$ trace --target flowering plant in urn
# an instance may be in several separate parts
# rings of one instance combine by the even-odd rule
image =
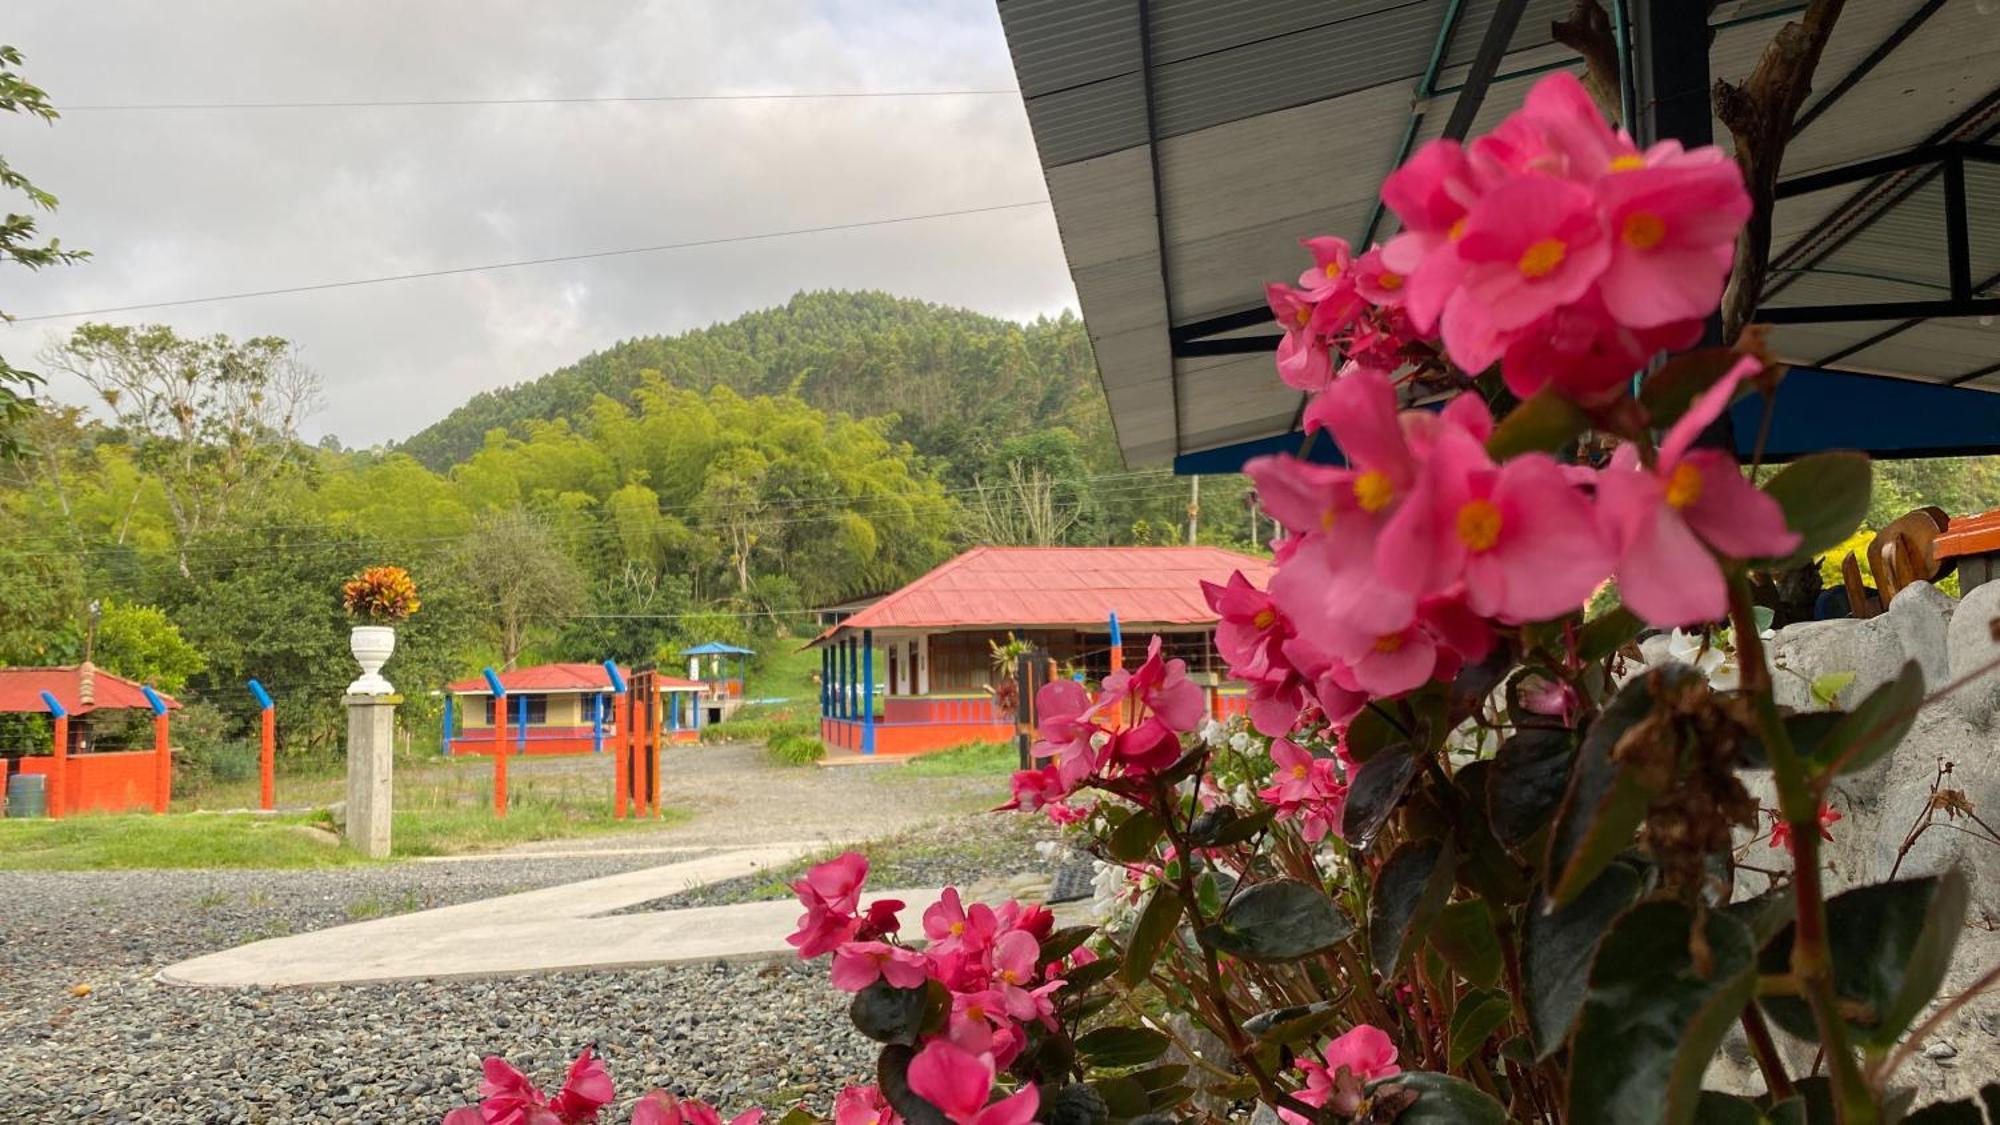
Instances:
[[[1098,859],[1098,899],[1089,919],[1060,919],[1038,904],[970,902],[953,889],[922,905],[863,894],[868,864],[852,853],[816,867],[794,887],[805,911],[791,943],[850,995],[854,1026],[882,1045],[875,1079],[783,1122],[1097,1125],[1177,1119],[1435,1125],[1769,1122],[1869,1125],[1903,1118],[1905,1061],[1976,986],[1930,1010],[1967,915],[1968,883],[1954,868],[1829,894],[1822,848],[1831,785],[1894,750],[1926,696],[1916,663],[1844,712],[1788,712],[1775,698],[1748,573],[1797,565],[1841,542],[1867,510],[1871,465],[1860,453],[1819,453],[1768,474],[1701,439],[1740,398],[1777,395],[1783,375],[1754,332],[1734,346],[1691,350],[1718,304],[1751,203],[1737,164],[1715,148],[1640,147],[1600,117],[1580,81],[1558,72],[1487,136],[1424,146],[1381,189],[1402,231],[1380,247],[1308,237],[1298,283],[1270,285],[1278,377],[1309,395],[1305,424],[1332,431],[1344,467],[1270,455],[1246,467],[1282,532],[1268,589],[1242,578],[1207,587],[1220,657],[1249,693],[1247,714],[1218,723],[1187,668],[1160,648],[1097,687],[1059,679],[1037,692],[1035,767],[1013,775],[1007,810],[1052,818]],[[1723,683],[1668,655],[1645,667],[1636,642],[1646,628],[1712,636],[1728,623],[1738,671]],[[483,1102],[460,1120],[514,1120],[522,1099],[491,1064]],[[1726,1090],[1704,1080],[1732,1034],[1757,1072]],[[592,1120],[615,1100],[605,1084],[587,1108],[529,1120]],[[1930,1108],[1923,1120],[1979,1120],[1967,1100]],[[1766,822],[1779,859],[1740,850]],[[1744,778],[1767,770],[1774,807],[1762,808]]]
[[[393,653],[395,641],[394,624],[406,620],[421,608],[415,585],[407,571],[397,566],[378,566],[365,569],[342,585],[342,605],[350,617],[365,623],[354,625],[349,646],[364,674],[349,686],[348,693],[358,695],[393,695],[393,686],[380,673],[380,669]]]

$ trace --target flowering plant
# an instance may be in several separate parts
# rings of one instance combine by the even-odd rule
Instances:
[[[1360,253],[1335,237],[1306,239],[1313,265],[1292,285],[1271,285],[1279,377],[1310,394],[1306,425],[1331,431],[1347,462],[1338,468],[1275,455],[1246,466],[1281,534],[1268,590],[1237,577],[1206,589],[1230,676],[1248,686],[1247,715],[1219,724],[1185,666],[1153,643],[1143,664],[1108,676],[1097,694],[1065,679],[1035,697],[1036,767],[1015,774],[1006,806],[1065,823],[1100,858],[1100,924],[1059,928],[1044,907],[967,903],[951,890],[922,914],[923,945],[904,936],[900,901],[861,902],[866,862],[852,854],[813,869],[795,888],[806,910],[792,941],[803,958],[827,957],[859,1030],[883,1043],[876,1084],[839,1095],[837,1125],[1077,1125],[1238,1116],[1251,1104],[1287,1123],[1789,1122],[1867,1125],[1899,1119],[1896,1069],[1960,997],[1918,1025],[1948,966],[1969,893],[1956,870],[1826,895],[1821,855],[1829,785],[1893,750],[1925,697],[1916,664],[1848,710],[1789,713],[1776,703],[1748,571],[1797,565],[1844,539],[1866,511],[1871,467],[1859,453],[1806,456],[1759,485],[1703,436],[1742,395],[1775,395],[1782,373],[1753,333],[1733,347],[1689,351],[1633,379],[1665,351],[1695,344],[1720,298],[1751,203],[1737,165],[1712,148],[1640,147],[1602,121],[1577,79],[1556,73],[1489,135],[1426,145],[1382,187],[1402,233]],[[1707,630],[1728,620],[1734,675],[1667,658],[1636,668],[1644,628]],[[1740,1027],[1765,1088],[1756,1098],[1701,1088],[1726,1035]],[[1791,864],[1751,892],[1736,885],[1738,842],[1763,823]],[[1793,1066],[1778,1032],[1816,1046],[1825,1068]],[[1763,811],[1742,776],[1767,768],[1777,808]]]
[[[379,623],[397,623],[407,620],[421,608],[415,585],[407,571],[398,566],[377,566],[365,569],[342,585],[343,608],[352,617]]]

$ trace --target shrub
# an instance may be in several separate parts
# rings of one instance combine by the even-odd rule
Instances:
[[[767,751],[777,763],[788,766],[805,766],[815,764],[825,756],[825,748],[816,733],[793,731],[783,731],[767,740]]]

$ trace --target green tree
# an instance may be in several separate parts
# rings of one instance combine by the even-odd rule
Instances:
[[[128,604],[105,599],[102,603],[93,650],[93,662],[113,673],[154,686],[169,693],[180,693],[190,678],[206,668],[206,657],[185,639],[165,611],[156,606]]]
[[[459,546],[456,563],[461,580],[480,602],[479,616],[490,641],[497,646],[502,667],[512,665],[536,638],[551,635],[583,605],[586,594],[583,575],[548,521],[520,507],[490,514],[480,520]]]
[[[32,270],[83,260],[88,253],[63,249],[58,238],[41,241],[34,214],[9,211],[0,217],[0,260]],[[24,451],[17,428],[32,411],[29,395],[42,382],[40,375],[14,366],[0,355],[0,461],[15,458]],[[43,90],[26,81],[16,69],[23,59],[16,47],[0,44],[0,111],[23,114],[51,123],[59,116]],[[0,157],[0,191],[15,193],[25,199],[30,211],[54,212],[58,202],[55,196],[40,188]],[[13,320],[4,310],[0,310],[0,320]]]

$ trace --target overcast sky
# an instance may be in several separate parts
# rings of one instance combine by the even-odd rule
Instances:
[[[24,316],[1042,200],[1046,195],[1019,97],[1007,96],[823,101],[170,111],[70,111],[52,127],[0,119],[0,154],[62,200],[44,229],[95,255],[87,265],[38,273],[0,271],[0,308]],[[24,72],[62,107],[84,105],[1014,88],[994,0],[137,0],[9,0],[4,40],[25,52]],[[800,288],[876,288],[1020,319],[1075,306],[1053,220],[1045,206],[859,230],[122,314],[100,319],[168,323],[184,333],[276,334],[294,340],[326,380],[328,404],[306,429],[361,446],[409,436],[481,389],[524,381],[625,337],[681,331],[782,302]],[[20,362],[79,319],[0,327],[0,352]]]

